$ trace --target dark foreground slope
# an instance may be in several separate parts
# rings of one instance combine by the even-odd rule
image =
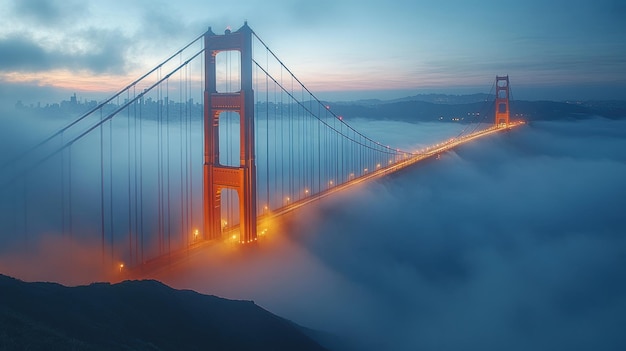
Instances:
[[[26,283],[0,274],[0,350],[243,350],[324,350],[317,343],[302,333],[296,325],[271,313],[248,301],[236,301],[209,296],[186,290],[176,290],[155,281],[127,281],[117,284],[101,283],[78,287],[67,287],[52,283]]]

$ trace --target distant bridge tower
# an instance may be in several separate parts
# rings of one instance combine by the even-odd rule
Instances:
[[[509,104],[509,97],[510,93],[509,86],[509,79],[508,75],[506,76],[496,76],[496,96],[495,103],[496,107],[495,114],[495,126],[508,126],[509,122],[510,113]]]
[[[205,80],[204,103],[204,145],[203,186],[204,236],[209,239],[218,238],[221,234],[221,189],[228,188],[236,190],[239,199],[240,231],[240,243],[254,242],[257,238],[256,205],[256,177],[254,127],[254,100],[252,66],[252,30],[246,24],[234,33],[227,29],[224,35],[217,35],[209,28],[204,37],[205,43]],[[240,163],[238,167],[221,165],[219,154],[219,115],[227,111],[238,112],[240,119]],[[228,92],[218,93],[216,87],[216,55],[223,51],[239,51],[241,56],[240,73],[241,88],[239,92]]]

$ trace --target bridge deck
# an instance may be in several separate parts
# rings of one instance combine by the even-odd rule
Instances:
[[[330,195],[361,183],[393,173],[427,159],[431,158],[465,143],[500,132],[509,130],[524,125],[523,121],[511,122],[507,127],[496,126],[472,133],[459,138],[454,138],[447,141],[427,148],[426,152],[414,155],[405,160],[386,167],[381,168],[344,183],[336,186],[314,195],[300,200],[258,217],[258,226],[263,234],[266,229],[260,229],[267,227],[266,223],[277,218]],[[175,250],[145,262],[135,267],[130,267],[122,271],[120,279],[139,279],[158,272],[166,270],[177,264],[182,262],[197,254],[212,245],[222,241],[231,239],[234,235],[236,239],[239,231],[238,225],[225,229],[221,240],[210,240],[196,239],[183,249]]]

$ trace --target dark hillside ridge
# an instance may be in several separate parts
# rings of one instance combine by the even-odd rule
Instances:
[[[261,308],[250,301],[237,301],[201,294],[187,290],[176,290],[156,281],[127,281],[117,284],[97,283],[86,286],[68,287],[53,283],[26,283],[0,274],[0,350],[237,350],[325,350],[319,344],[301,331],[300,327]]]

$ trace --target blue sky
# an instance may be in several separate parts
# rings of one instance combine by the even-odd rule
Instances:
[[[23,100],[43,101],[75,91],[82,95],[99,99],[141,74],[211,26],[216,33],[229,26],[236,29],[246,20],[255,31],[302,81],[324,99],[389,98],[427,92],[468,93],[489,91],[495,75],[509,74],[515,99],[626,99],[626,41],[622,38],[626,32],[626,4],[622,0],[522,1],[382,1],[286,1],[153,1],[8,0],[0,3],[0,90],[7,99],[24,94]]]

